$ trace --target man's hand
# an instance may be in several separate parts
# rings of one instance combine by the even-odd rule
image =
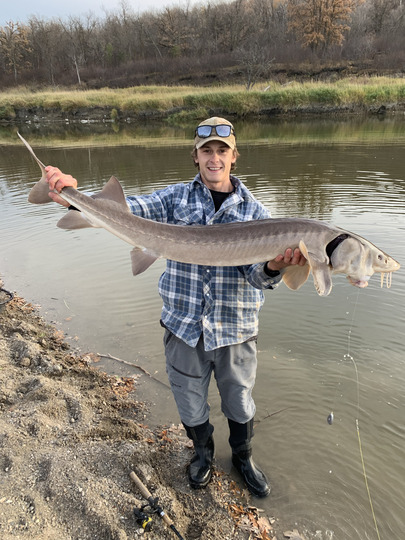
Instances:
[[[59,192],[65,187],[72,187],[77,189],[77,180],[70,175],[65,174],[57,168],[50,166],[45,167],[46,175],[46,180],[49,184],[50,191],[49,195],[52,200],[66,207],[71,206],[68,202],[64,200],[56,193],[52,190]]]
[[[271,271],[279,271],[282,269],[292,265],[297,265],[302,266],[306,264],[307,260],[302,254],[299,248],[291,249],[292,248],[287,248],[284,253],[279,255],[274,259],[268,262],[266,267]]]

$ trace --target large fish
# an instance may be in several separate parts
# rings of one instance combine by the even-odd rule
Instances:
[[[311,271],[318,295],[327,296],[332,288],[332,273],[344,273],[352,285],[363,288],[367,286],[369,278],[376,272],[381,272],[381,286],[387,274],[387,286],[391,285],[391,273],[401,268],[399,263],[361,236],[317,220],[293,218],[279,218],[222,224],[182,226],[151,221],[134,215],[130,212],[121,185],[115,177],[111,177],[100,193],[88,196],[71,187],[62,188],[61,197],[80,211],[71,210],[56,224],[62,229],[76,229],[90,227],[102,227],[135,247],[131,253],[133,274],[137,275],[145,270],[159,257],[189,263],[213,266],[239,266],[272,260],[288,248],[299,248],[307,260],[307,264],[291,266],[283,271],[282,279],[291,290],[299,289],[307,280]],[[39,204],[50,202],[49,186],[45,179],[45,166],[36,156],[29,144],[18,134],[41,168],[42,177],[29,193],[29,202]]]

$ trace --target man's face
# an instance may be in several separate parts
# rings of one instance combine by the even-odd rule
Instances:
[[[200,173],[202,180],[207,187],[214,190],[228,192],[232,191],[233,187],[230,181],[231,165],[236,162],[236,157],[234,151],[227,145],[219,141],[209,141],[197,150],[197,157],[195,161],[199,166]]]

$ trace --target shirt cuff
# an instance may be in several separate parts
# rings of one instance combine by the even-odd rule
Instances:
[[[264,266],[264,272],[268,277],[273,278],[277,277],[280,275],[280,271],[278,270],[274,270],[274,271],[269,269],[267,265],[267,263],[265,263]]]

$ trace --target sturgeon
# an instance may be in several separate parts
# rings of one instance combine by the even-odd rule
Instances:
[[[64,187],[59,196],[80,211],[70,210],[58,221],[57,226],[64,229],[77,229],[89,227],[101,227],[133,246],[131,253],[133,275],[141,274],[159,257],[186,263],[213,266],[241,266],[272,260],[288,248],[299,248],[307,260],[307,264],[291,266],[282,271],[282,279],[286,286],[293,290],[299,289],[306,281],[311,272],[317,293],[321,296],[328,296],[332,288],[332,274],[345,274],[352,285],[362,288],[366,287],[371,276],[376,272],[381,272],[381,287],[385,276],[387,287],[391,285],[392,273],[400,268],[400,264],[369,241],[356,234],[318,220],[295,218],[274,218],[244,222],[237,222],[222,224],[183,226],[152,221],[132,214],[129,208],[121,185],[115,177],[111,177],[100,193],[89,196],[71,187]],[[17,133],[40,167],[42,176],[29,193],[28,202],[40,204],[51,202],[44,164],[39,160],[25,139]]]

